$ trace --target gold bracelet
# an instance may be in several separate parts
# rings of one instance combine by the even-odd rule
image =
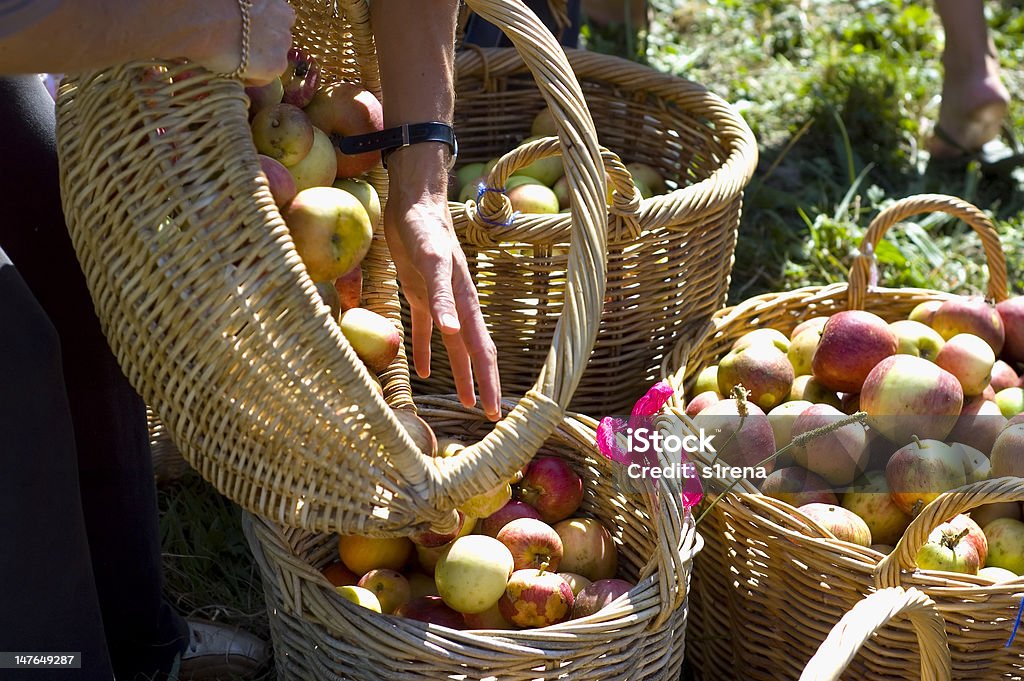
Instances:
[[[224,74],[227,77],[235,79],[242,79],[244,74],[248,67],[250,48],[251,16],[250,15],[252,4],[252,0],[238,0],[238,3],[242,18],[241,27],[241,53],[239,65],[232,73]]]

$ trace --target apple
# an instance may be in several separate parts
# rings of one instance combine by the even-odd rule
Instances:
[[[392,413],[406,431],[419,451],[426,456],[435,456],[437,452],[437,440],[432,428],[410,407],[395,408]]]
[[[911,516],[898,507],[893,500],[884,472],[876,470],[868,472],[849,489],[842,497],[842,506],[851,511],[864,520],[870,531],[873,542],[894,546],[903,535],[911,520]]]
[[[468,535],[455,540],[438,561],[435,570],[435,578],[440,596],[448,606],[461,613],[480,613],[494,605],[504,593],[506,584],[513,572],[514,560],[508,548],[497,539],[481,535]]]
[[[996,391],[992,388],[991,384],[985,388],[981,395],[984,399],[995,402]]]
[[[480,521],[480,532],[485,535],[495,537],[498,533],[507,523],[520,518],[530,518],[541,520],[541,514],[530,505],[518,500],[510,500],[503,507],[491,515],[484,518]]]
[[[804,331],[810,329],[815,329],[820,334],[828,320],[828,316],[817,316],[803,321],[796,325],[790,333],[790,339],[793,340]]]
[[[922,358],[908,355],[895,355],[882,360],[870,371],[863,384],[860,400],[861,407],[868,415],[867,423],[898,445],[906,444],[914,436],[924,439],[944,439],[955,425],[963,405],[963,390],[957,378],[949,372]]]
[[[947,437],[947,441],[965,444],[984,453],[990,453],[995,440],[1007,423],[1007,419],[1002,414],[997,404],[980,396],[977,396],[965,401],[955,425]]]
[[[785,353],[770,343],[755,343],[736,350],[731,351],[720,361],[718,370],[719,392],[724,395],[729,394],[736,385],[741,385],[749,391],[748,400],[764,409],[770,409],[786,400],[789,394],[794,378],[794,370]]]
[[[287,67],[281,78],[283,89],[283,101],[300,108],[306,107],[312,100],[320,81],[320,67],[317,59],[302,48],[292,48],[287,55]]]
[[[522,185],[528,185],[546,186],[539,180],[532,176],[517,174],[512,175],[506,180],[505,185],[506,191]]]
[[[969,512],[970,517],[981,527],[984,528],[992,521],[999,518],[1011,518],[1017,520],[1022,520],[1022,514],[1021,505],[1015,502],[1000,502],[996,503],[986,504],[976,507]]]
[[[485,168],[485,164],[480,162],[475,162],[461,166],[456,172],[457,189],[461,189],[483,175]]]
[[[367,589],[359,586],[340,586],[335,588],[336,593],[343,598],[360,606],[379,613],[382,613],[382,606],[374,593]]]
[[[973,545],[979,558],[980,565],[984,565],[987,559],[989,550],[987,538],[982,529],[972,518],[964,514],[959,514],[949,521],[939,526],[940,529],[948,528],[958,533],[966,531],[963,537],[964,540]]]
[[[988,457],[983,453],[977,449],[968,445],[953,442],[950,446],[960,451],[966,476],[966,483],[969,484],[986,480],[991,478],[991,463]]]
[[[578,574],[592,581],[610,578],[615,575],[618,565],[618,555],[617,548],[610,532],[598,519],[580,517],[563,520],[554,525],[553,531],[560,537],[563,549],[560,567],[563,571]]]
[[[564,175],[558,179],[552,187],[552,190],[558,200],[560,211],[565,210],[570,208],[570,196],[569,191],[568,178]]]
[[[368,572],[358,581],[358,586],[371,591],[376,597],[379,604],[380,612],[387,614],[394,613],[396,609],[411,599],[411,587],[405,576],[395,570],[385,569],[376,569]]]
[[[825,324],[812,360],[812,376],[827,388],[841,392],[859,392],[868,374],[880,361],[895,354],[898,346],[896,337],[884,320],[873,313],[859,310],[848,310],[833,314]]]
[[[846,415],[852,415],[860,411],[860,397],[859,393],[843,393],[839,395],[840,402],[840,406],[839,410]]]
[[[940,526],[930,534],[927,542],[918,550],[916,562],[919,569],[953,572],[976,575],[981,565],[981,561],[973,544],[966,540],[967,530],[955,530],[945,524]]]
[[[812,371],[812,361],[822,333],[815,328],[808,328],[793,338],[787,352],[787,356],[794,370],[795,375],[810,375]]]
[[[249,115],[250,121],[256,113],[265,108],[281,103],[283,98],[284,92],[283,85],[280,77],[275,77],[271,82],[261,86],[251,86],[245,88],[245,93],[249,100]]]
[[[253,142],[258,152],[274,159],[286,166],[294,165],[300,161],[308,154],[314,143],[313,124],[303,110],[290,104],[282,103],[261,110],[255,115],[251,124]]]
[[[837,505],[813,503],[801,506],[798,510],[822,527],[834,535],[837,539],[867,547],[871,546],[872,542],[870,529],[864,520],[850,510]]]
[[[408,560],[412,552],[413,544],[408,538],[403,537],[385,538],[354,535],[339,535],[338,554],[344,566],[357,575],[364,575],[371,570],[383,568],[399,571]]]
[[[426,530],[410,536],[410,540],[417,546],[427,548],[436,548],[444,546],[455,540],[461,533],[465,523],[466,515],[461,511],[457,511],[458,515],[458,522],[456,530],[446,533],[440,533],[430,530]],[[407,410],[400,409],[398,411],[409,413]]]
[[[458,508],[467,515],[478,518],[487,518],[500,509],[512,499],[512,489],[510,484],[506,482],[500,484],[491,490],[471,497]]]
[[[476,630],[511,630],[516,628],[505,619],[501,612],[499,605],[497,603],[481,613],[469,613],[463,615],[464,622],[469,629]]]
[[[635,586],[624,579],[603,579],[594,582],[581,590],[574,604],[572,614],[573,619],[585,617],[596,613],[630,591]]]
[[[761,486],[762,494],[784,501],[792,506],[797,507],[810,503],[822,503],[832,505],[838,504],[838,500],[829,483],[818,475],[800,466],[788,466],[774,471],[765,479]]]
[[[327,135],[318,128],[313,127],[314,141],[312,146],[304,158],[294,165],[288,166],[288,170],[294,179],[297,189],[300,191],[314,187],[327,187],[334,182],[337,172],[337,163],[333,147]]]
[[[342,137],[382,131],[384,120],[381,105],[375,95],[359,85],[350,83],[336,82],[321,88],[315,93],[306,110],[313,124],[323,130],[330,138],[336,150],[338,176],[344,178],[356,177],[374,168],[381,160],[380,151],[370,151],[351,155],[341,152],[339,147]]]
[[[560,178],[564,175],[564,170],[561,156],[556,155],[536,160],[528,165],[517,170],[516,174],[523,175],[535,178],[549,188]],[[542,136],[532,136],[523,140],[520,146],[524,145],[542,138]]]
[[[1020,577],[1016,574],[1003,568],[992,566],[979,569],[978,576],[987,578],[994,583],[1003,583],[1015,581]]]
[[[1024,297],[1018,296],[1000,302],[995,306],[1004,327],[1004,336],[1005,340],[1002,353],[1008,361],[1020,363],[1024,361]]]
[[[312,187],[299,192],[282,212],[295,246],[313,281],[332,281],[359,265],[369,249],[374,234],[367,213],[357,199],[347,192],[331,187]]]
[[[701,411],[705,408],[721,400],[722,399],[717,391],[706,391],[697,395],[685,405],[685,414],[691,418]]]
[[[988,343],[979,337],[969,333],[960,333],[948,339],[934,360],[937,365],[953,374],[960,382],[965,396],[979,395],[990,382],[996,357]]]
[[[554,523],[572,515],[579,507],[583,497],[583,485],[581,479],[564,460],[550,456],[538,456],[531,461],[524,477],[520,482],[518,492],[519,499],[534,507],[538,511],[545,522]]]
[[[1010,518],[999,518],[984,526],[984,533],[988,540],[989,546],[989,553],[986,566],[1002,567],[1018,575],[1024,574],[1024,522]]]
[[[530,214],[554,214],[559,212],[558,199],[550,188],[540,184],[527,183],[518,185],[506,191],[514,211]]]
[[[819,475],[834,487],[850,484],[866,467],[869,455],[866,432],[862,424],[854,422],[812,439],[802,446],[794,448],[792,455],[794,462]],[[845,418],[845,414],[830,405],[816,404],[801,412],[793,423],[792,434],[794,438]]]
[[[923,323],[912,320],[901,320],[889,323],[890,328],[897,337],[897,354],[907,354],[933,361],[945,344],[945,340],[935,330]]]
[[[593,583],[590,579],[576,573],[566,572],[560,572],[559,574],[570,586],[573,592],[574,596],[578,596],[580,592],[587,586]]]
[[[755,404],[746,403],[747,417],[741,417],[736,399],[724,399],[701,411],[693,420],[698,429],[703,428],[706,433],[712,436],[718,459],[733,466],[755,466],[768,459],[764,464],[766,472],[770,473],[774,465],[773,456],[776,450],[773,430],[765,413]]]
[[[552,113],[548,107],[545,107],[536,114],[531,124],[531,135],[540,137],[557,135],[557,126]]]
[[[791,443],[793,435],[792,431],[793,425],[798,415],[814,404],[810,401],[804,400],[795,400],[785,402],[777,406],[766,414],[773,431],[775,447],[780,450]],[[788,453],[781,456],[792,457]],[[776,464],[782,465],[777,459]]]
[[[436,566],[441,557],[450,547],[450,543],[439,546],[429,547],[414,544],[417,559],[417,563],[422,571],[427,575],[434,576],[436,570]]]
[[[643,183],[649,190],[651,195],[660,195],[666,193],[667,189],[665,181],[658,169],[648,164],[640,162],[632,162],[626,164],[626,168],[635,181]]]
[[[710,391],[717,393],[721,398],[721,393],[719,393],[718,380],[718,365],[711,365],[701,370],[698,375],[694,384],[692,393],[696,395]]]
[[[335,179],[333,186],[349,193],[356,197],[365,208],[372,224],[375,228],[379,224],[382,210],[378,193],[372,184],[363,179],[343,177]]]
[[[996,391],[1011,387],[1020,387],[1021,378],[1013,368],[1006,362],[1000,359],[995,362],[992,369],[992,379],[990,385]]]
[[[1010,387],[997,392],[994,397],[994,401],[999,407],[1002,414],[1007,417],[1011,417],[1024,412],[1024,390],[1020,387]]]
[[[967,484],[962,451],[938,440],[916,440],[899,449],[891,457],[884,471],[893,499],[897,506],[905,512],[915,516],[923,507],[945,492]]]
[[[285,166],[275,159],[263,154],[258,154],[258,158],[262,172],[266,178],[272,196],[278,208],[284,207],[294,198],[298,191],[294,177]]]
[[[930,325],[947,341],[954,336],[963,333],[973,334],[983,339],[989,344],[995,355],[999,355],[1004,344],[1005,334],[1001,319],[994,305],[977,296],[959,296],[943,302],[936,311]]]
[[[838,409],[842,408],[842,401],[836,392],[827,388],[810,375],[804,374],[795,377],[788,396],[788,401],[805,401],[813,403],[827,404]]]
[[[515,570],[533,568],[557,571],[563,555],[563,545],[561,537],[552,527],[543,521],[530,518],[520,518],[507,523],[497,534],[496,539],[509,549],[513,557]]]
[[[339,560],[333,562],[320,571],[323,575],[332,586],[352,586],[358,583],[359,577],[351,571]]]
[[[362,294],[362,281],[363,277],[361,267],[357,266],[335,279],[334,286],[339,298],[339,311],[343,312],[360,306]]]
[[[470,200],[477,201],[483,187],[486,187],[487,181],[487,176],[481,176],[462,186],[459,192],[457,200],[460,203],[464,203]]]
[[[418,572],[414,572],[406,576],[410,589],[410,600],[416,599],[425,596],[438,596],[436,584],[433,578],[425,574]]]
[[[341,315],[339,324],[344,335],[359,357],[372,372],[379,373],[388,367],[397,355],[401,345],[401,335],[396,325],[383,316],[364,308],[350,308]]]
[[[398,609],[394,614],[403,617],[452,629],[461,630],[465,628],[464,616],[446,605],[443,600],[437,596],[428,595],[412,599]]]
[[[1000,432],[993,444],[990,456],[992,476],[996,478],[1008,476],[1024,477],[1024,424],[1019,423],[1014,425],[1009,425]]]
[[[508,580],[507,587],[499,602],[500,612],[506,620],[521,627],[544,627],[566,620],[571,615],[575,598],[569,584],[556,573],[533,569],[516,570]]]
[[[930,326],[936,312],[943,302],[942,300],[929,300],[918,304],[914,307],[908,316],[908,320],[917,321]]]
[[[784,353],[788,352],[791,342],[787,336],[778,330],[769,328],[761,328],[746,333],[735,341],[729,351],[738,351],[756,345],[764,344],[773,346],[780,351]]]
[[[336,290],[332,284],[327,282],[315,282],[315,286],[318,293],[323,304],[327,306],[333,319],[337,320],[340,313],[340,299]]]

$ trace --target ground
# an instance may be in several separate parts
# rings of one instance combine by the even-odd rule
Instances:
[[[651,67],[700,82],[738,107],[758,138],[762,161],[746,193],[730,296],[733,303],[758,293],[843,280],[862,232],[879,208],[897,198],[924,192],[949,193],[968,200],[993,214],[1009,263],[1011,292],[1023,291],[1024,170],[999,178],[983,177],[976,166],[939,169],[929,166],[923,148],[925,124],[937,114],[943,37],[930,4],[892,0],[703,0],[650,0],[650,30],[634,36],[621,26],[585,27],[585,37],[590,48],[646,61]],[[194,475],[160,491],[160,503],[168,593],[180,611],[244,626],[261,635],[268,635],[259,576],[240,531],[239,510]],[[986,274],[979,243],[959,222],[939,218],[922,221],[921,227],[898,231],[878,252],[885,284],[965,292],[983,292]],[[1024,83],[1024,10],[1019,2],[989,3],[990,22],[1010,92],[1018,96]],[[1024,107],[1011,105],[1011,128],[1024,132]]]

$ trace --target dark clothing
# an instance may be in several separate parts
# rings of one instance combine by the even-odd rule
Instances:
[[[0,160],[0,184],[7,198],[0,216],[0,246],[10,259],[0,264],[0,540],[0,651],[83,652],[83,675],[55,671],[50,678],[110,679],[111,665],[119,680],[169,669],[173,658],[187,643],[187,625],[162,598],[162,564],[156,498],[144,404],[122,373],[102,333],[61,213],[55,145],[53,103],[37,76],[0,79]],[[39,672],[26,672],[25,679],[40,679]],[[13,678],[3,669],[0,678]]]
[[[559,36],[559,29],[549,7],[548,0],[527,0],[527,4],[554,34],[563,46],[575,48],[578,44],[580,25],[580,0],[568,0],[568,14],[572,23]],[[511,47],[511,43],[499,29],[475,14],[471,14],[465,30],[463,42],[481,47]]]

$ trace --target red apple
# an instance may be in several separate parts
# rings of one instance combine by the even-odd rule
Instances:
[[[1024,424],[1007,425],[999,434],[992,445],[990,458],[992,469],[992,476],[996,478],[1008,476],[1024,477]]]
[[[697,395],[687,403],[685,410],[687,416],[693,417],[705,408],[721,400],[722,399],[717,391],[706,391]]]
[[[413,543],[424,548],[434,548],[441,547],[453,541],[460,536],[465,522],[466,516],[461,511],[457,511],[458,517],[458,524],[456,529],[447,533],[439,533],[428,530],[420,532],[409,537]],[[397,409],[396,412],[409,413],[407,410]]]
[[[861,389],[860,406],[868,415],[868,424],[896,444],[906,444],[914,436],[924,439],[944,439],[955,425],[963,405],[963,392],[960,383],[955,376],[925,359],[908,355],[895,355],[882,360],[869,373]]]
[[[696,426],[712,436],[718,459],[733,466],[756,466],[766,459],[770,459],[764,465],[768,473],[773,469],[773,460],[769,458],[776,452],[773,430],[767,416],[757,405],[746,404],[747,416],[741,418],[736,399],[728,398],[714,404],[701,411],[693,420]]]
[[[593,518],[570,518],[557,523],[553,528],[561,540],[563,551],[560,567],[563,571],[578,574],[592,581],[610,578],[615,575],[618,565],[618,555],[617,548],[610,532],[601,522]]]
[[[766,495],[784,501],[792,506],[797,507],[810,503],[822,503],[832,505],[838,504],[838,500],[829,483],[818,475],[800,466],[790,466],[774,470],[761,485],[761,492]]]
[[[992,349],[986,341],[972,334],[960,333],[948,339],[934,360],[937,365],[953,374],[960,382],[965,396],[979,395],[991,381],[992,371],[996,358]]]
[[[869,456],[866,433],[863,425],[855,422],[814,438],[801,447],[794,448],[792,456],[796,463],[819,475],[833,486],[842,486],[850,483],[865,469]],[[814,430],[833,424],[847,416],[830,405],[816,404],[806,409],[797,417],[793,425],[792,434],[794,438]]]
[[[554,523],[570,516],[578,509],[583,497],[583,485],[581,479],[564,460],[550,456],[538,456],[531,461],[524,477],[519,484],[518,494],[520,499],[536,509],[546,523]]]
[[[396,325],[383,316],[364,308],[350,308],[342,314],[339,322],[342,332],[358,356],[372,372],[379,373],[385,370],[396,357],[401,346],[401,335]]]
[[[729,351],[738,351],[756,345],[772,345],[777,349],[784,353],[788,352],[791,342],[787,336],[778,330],[770,328],[760,328],[746,333],[736,340],[731,347]]]
[[[524,183],[507,190],[507,195],[514,211],[526,214],[554,214],[559,212],[557,197],[551,189],[545,185],[533,183]]]
[[[410,585],[405,576],[395,570],[385,569],[375,569],[365,574],[358,582],[358,586],[365,588],[374,593],[380,604],[382,613],[389,614],[393,613],[401,606],[410,601],[411,597]]]
[[[950,442],[962,443],[987,454],[991,452],[994,442],[1007,423],[1007,419],[1001,413],[995,402],[985,399],[981,395],[967,400],[964,404],[954,427],[945,439]]]
[[[997,392],[1006,388],[1013,387],[1020,387],[1021,378],[1013,368],[1003,360],[998,360],[993,364],[991,384],[992,390]]]
[[[923,302],[914,307],[908,316],[909,320],[917,321],[930,326],[936,311],[942,305],[943,301],[937,299]]]
[[[480,521],[480,533],[489,536],[496,537],[499,531],[508,523],[520,518],[529,518],[541,520],[541,516],[539,512],[527,503],[517,500],[511,500],[496,512]]]
[[[516,628],[505,619],[501,612],[499,604],[497,604],[480,613],[467,613],[462,615],[467,628],[475,630],[512,630]]]
[[[1024,297],[1018,296],[1002,301],[995,306],[1003,325],[1005,341],[1002,353],[1006,360],[1019,363],[1024,361]]]
[[[350,83],[336,82],[318,90],[306,109],[313,124],[325,131],[334,143],[337,155],[337,170],[339,178],[355,177],[369,171],[379,163],[381,158],[379,150],[351,155],[342,153],[339,147],[341,139],[346,136],[357,135],[383,130],[383,112],[379,101],[372,93],[358,85]]]
[[[755,343],[730,352],[720,361],[718,370],[719,392],[724,395],[729,394],[736,385],[741,385],[749,391],[748,400],[764,409],[770,409],[786,400],[789,394],[795,376],[793,367],[786,354],[770,342]]]
[[[543,521],[530,518],[519,518],[508,523],[497,533],[496,538],[509,549],[513,557],[515,570],[533,568],[557,571],[563,555],[563,543],[557,532],[549,525]]]
[[[826,323],[812,361],[812,372],[814,377],[829,389],[842,392],[859,392],[869,372],[882,360],[895,354],[898,347],[896,336],[882,318],[872,313],[859,310],[847,310],[832,315]]]
[[[339,296],[340,310],[342,312],[361,306],[362,286],[362,267],[356,266],[343,275],[337,278],[334,282],[334,287]]]
[[[937,309],[930,325],[947,341],[957,334],[966,333],[978,336],[989,344],[995,355],[999,355],[1004,345],[1005,333],[1001,318],[994,305],[977,296],[967,297],[959,296],[943,302]]]
[[[292,48],[287,55],[287,67],[281,78],[283,89],[283,101],[300,108],[306,107],[310,103],[319,84],[320,74],[320,67],[316,58],[301,48]]]
[[[586,617],[599,611],[630,591],[635,586],[624,579],[603,579],[594,582],[581,590],[575,601],[572,613],[572,619]]]
[[[260,110],[254,117],[251,125],[253,141],[257,151],[274,159],[286,166],[294,165],[303,159],[313,146],[314,138],[313,126],[309,118],[303,110],[290,104],[282,103]]]
[[[788,401],[803,401],[820,404],[827,404],[838,409],[842,408],[842,401],[834,390],[830,390],[810,375],[805,374],[795,377],[789,394]]]
[[[930,534],[927,542],[919,549],[916,560],[918,567],[922,569],[969,574],[977,574],[981,563],[976,548],[971,542],[966,540],[967,530],[955,530],[944,524]]]
[[[905,512],[915,516],[925,506],[942,493],[967,484],[962,451],[937,440],[916,440],[894,452],[886,467],[886,477],[894,502]]]
[[[837,539],[867,547],[872,545],[871,532],[865,521],[853,512],[840,506],[825,504],[813,503],[801,506],[798,510],[822,527],[832,533]]]
[[[911,520],[910,515],[906,513],[895,504],[883,471],[869,471],[843,495],[842,506],[856,514],[867,523],[873,542],[894,546],[903,535]]]
[[[400,607],[394,614],[398,616],[417,620],[425,623],[437,625],[452,629],[461,630],[466,628],[463,615],[446,605],[439,596],[424,596],[412,599]]]
[[[284,92],[282,82],[280,77],[275,77],[270,83],[260,86],[251,86],[245,88],[245,93],[249,99],[249,116],[250,120],[262,109],[278,104],[282,102]]]
[[[506,620],[522,627],[543,627],[569,619],[575,599],[570,585],[556,573],[532,569],[514,571],[509,579],[505,593],[499,601],[500,612]]]
[[[258,157],[263,174],[267,179],[269,188],[276,205],[280,208],[285,206],[294,198],[298,191],[294,178],[285,166],[275,159],[260,153]]]
[[[983,481],[991,478],[991,463],[988,457],[980,451],[973,447],[960,443],[952,443],[951,446],[960,452],[964,466],[967,484]]]
[[[332,562],[321,571],[324,577],[335,587],[342,586],[352,586],[357,584],[359,580],[359,576],[350,571],[340,560]]]
[[[959,514],[946,523],[938,527],[941,528],[947,527],[957,532],[966,531],[967,533],[963,538],[973,545],[979,557],[981,566],[986,563],[989,550],[988,545],[988,541],[982,529],[977,522],[967,515],[963,514]]]

